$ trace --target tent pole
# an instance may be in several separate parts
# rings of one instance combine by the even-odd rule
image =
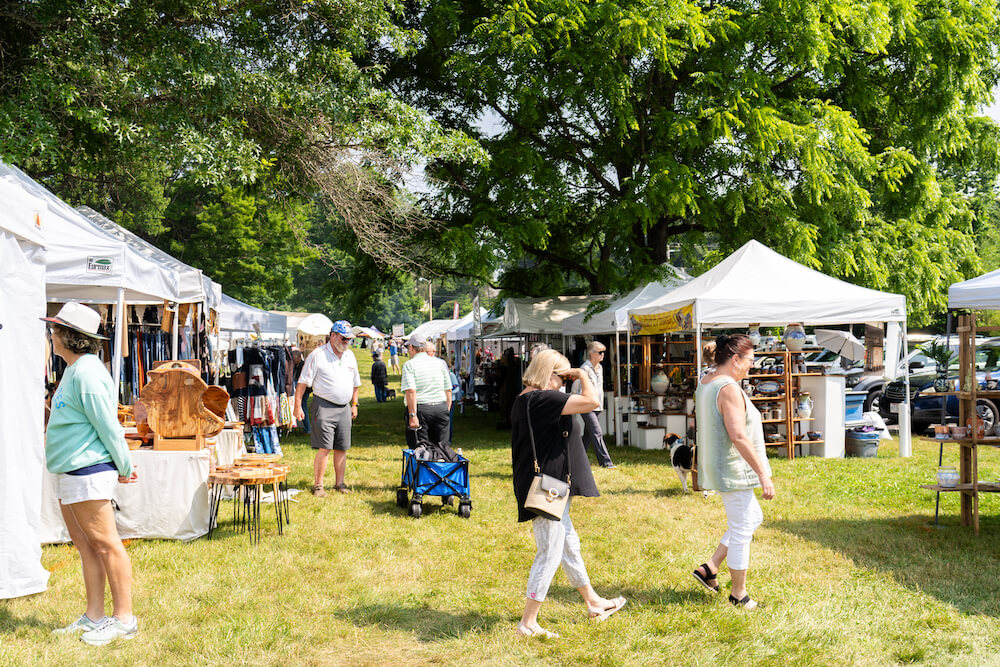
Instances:
[[[621,429],[621,416],[619,412],[619,399],[622,394],[621,371],[622,366],[620,355],[620,333],[617,329],[615,332],[615,342],[614,359],[615,363],[614,386],[614,404],[612,407],[612,413],[614,416],[614,429],[616,446],[620,447],[624,445]]]
[[[115,343],[113,348],[112,375],[118,390],[118,401],[122,398],[121,374],[123,358],[123,340],[125,336],[124,309],[124,297],[125,291],[124,287],[119,287],[118,292],[118,297],[115,308]]]
[[[904,371],[904,403],[903,408],[899,415],[899,454],[902,458],[912,456],[911,422],[910,377],[909,369],[907,367]],[[907,322],[904,318],[902,325],[902,330],[901,334],[902,338],[902,359],[905,361],[908,357]]]
[[[178,321],[179,315],[179,309],[175,303],[174,306],[174,316],[172,319],[172,360],[178,360],[178,345],[179,325]]]

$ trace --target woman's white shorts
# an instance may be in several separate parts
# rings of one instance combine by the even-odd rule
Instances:
[[[90,475],[79,475],[57,474],[57,487],[58,497],[62,504],[65,505],[94,500],[111,500],[118,481],[118,470],[104,470]]]

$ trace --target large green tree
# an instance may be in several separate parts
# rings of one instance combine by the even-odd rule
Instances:
[[[623,290],[657,274],[672,244],[714,246],[708,264],[753,237],[808,265],[868,286],[907,294],[913,321],[922,322],[943,305],[947,284],[979,270],[973,237],[977,198],[995,198],[997,126],[974,115],[997,83],[1000,30],[996,0],[763,0],[535,0],[499,1],[429,0],[410,5],[403,27],[423,34],[422,47],[411,58],[383,49],[393,90],[447,126],[479,137],[492,158],[489,162],[435,161],[428,171],[437,187],[427,204],[446,225],[427,246],[428,256],[441,267],[524,294],[551,294],[572,288],[594,293]],[[976,179],[962,177],[978,147],[987,148]]]
[[[372,43],[406,53],[413,37],[394,23],[395,3],[378,0],[86,0],[0,0],[0,159],[16,164],[73,204],[87,203],[148,238],[169,241],[172,249],[225,281],[224,288],[263,305],[286,297],[287,273],[304,254],[290,240],[305,241],[309,230],[296,227],[301,207],[318,206],[334,213],[340,225],[353,231],[353,246],[385,263],[406,266],[409,258],[393,240],[400,227],[415,228],[424,218],[397,193],[401,178],[412,163],[439,155],[474,156],[479,147],[458,133],[442,131],[429,117],[395,98],[381,86],[382,71],[367,55]],[[263,266],[276,266],[275,281],[262,276]],[[330,261],[322,238],[311,245]]]

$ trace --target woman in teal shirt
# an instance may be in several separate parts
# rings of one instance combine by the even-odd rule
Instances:
[[[89,644],[101,646],[119,637],[132,638],[137,634],[138,622],[132,611],[132,581],[131,562],[118,534],[111,500],[116,484],[135,481],[136,476],[117,416],[116,386],[96,354],[103,337],[96,335],[101,321],[99,313],[82,304],[70,302],[53,318],[42,318],[49,322],[53,352],[68,364],[53,398],[46,434],[46,462],[48,470],[57,476],[57,486],[61,512],[72,540],[81,557],[87,600],[86,612],[73,623],[54,632],[61,634],[82,633],[81,638]],[[105,617],[105,581],[110,585],[113,602],[113,616]]]
[[[699,484],[704,488],[718,491],[726,511],[728,527],[711,559],[694,571],[695,578],[711,591],[718,592],[717,573],[723,561],[727,561],[732,582],[729,600],[733,605],[749,609],[758,605],[746,592],[746,580],[749,558],[749,548],[754,532],[762,521],[763,515],[752,489],[761,487],[763,499],[770,500],[775,494],[765,450],[761,414],[741,389],[739,382],[745,378],[753,362],[755,348],[747,335],[720,335],[716,340],[715,370],[700,380],[696,395],[696,405]]]

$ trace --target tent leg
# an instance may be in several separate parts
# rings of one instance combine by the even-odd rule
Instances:
[[[621,415],[619,409],[619,399],[622,394],[621,372],[620,337],[620,333],[616,329],[615,336],[614,359],[615,365],[613,403],[611,407],[614,418],[614,429],[615,443],[617,447],[622,447],[624,443],[621,425]]]
[[[899,428],[899,455],[902,457],[910,457],[912,453],[911,422],[910,379],[909,368],[904,369],[904,389],[905,393],[903,406],[898,418]],[[908,358],[907,324],[904,319],[901,333],[902,339],[902,357],[904,361]]]
[[[115,343],[113,349],[112,372],[112,376],[118,389],[118,400],[122,400],[122,391],[121,374],[123,359],[123,342],[125,338],[126,326],[124,319],[124,300],[125,288],[119,288],[118,293],[118,298],[115,307]]]
[[[178,360],[178,345],[179,325],[178,321],[179,317],[179,310],[174,303],[174,315],[172,325],[172,360]]]

